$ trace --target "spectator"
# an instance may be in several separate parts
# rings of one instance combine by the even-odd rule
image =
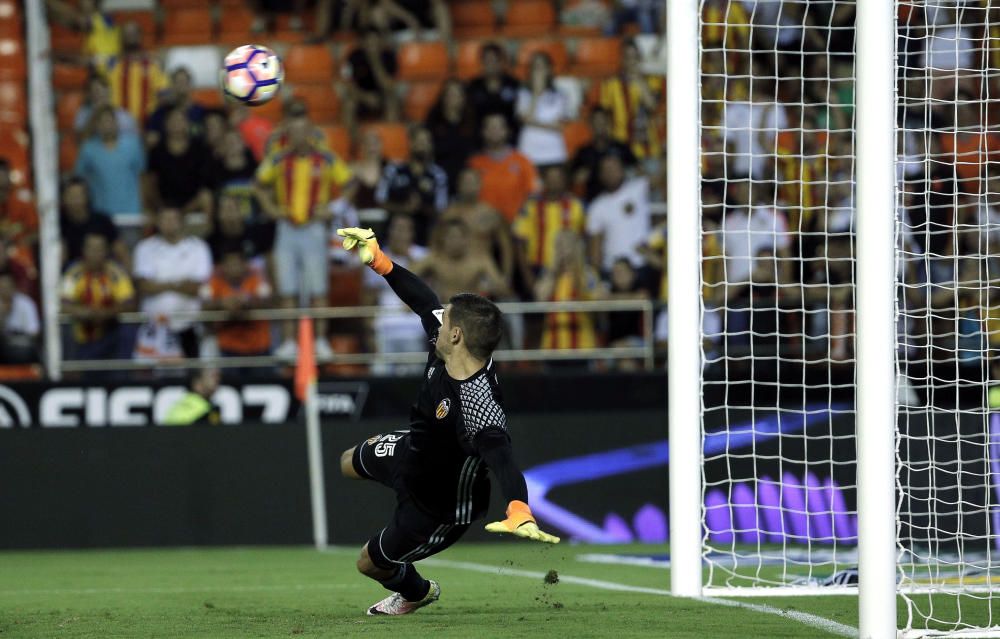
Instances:
[[[392,31],[407,29],[419,37],[421,29],[421,23],[415,14],[403,6],[403,3],[392,0],[373,0],[349,1],[345,13],[357,12],[357,20],[363,28],[375,29],[384,36],[389,36]]]
[[[283,12],[291,13],[288,25],[292,31],[302,31],[304,26],[302,18],[306,7],[306,0],[294,0],[290,2],[286,0],[250,0],[249,4],[254,14],[254,19],[251,25],[251,33],[260,34],[272,29],[274,25],[276,14]]]
[[[615,260],[620,257],[626,257],[636,268],[641,265],[637,247],[649,234],[651,227],[649,203],[649,184],[645,177],[627,179],[621,159],[614,155],[608,155],[601,162],[599,172],[603,191],[589,206],[587,212],[587,233],[591,236],[590,245],[591,264],[605,272],[609,272]]]
[[[179,312],[198,311],[202,307],[198,295],[201,287],[212,275],[212,262],[209,248],[202,239],[185,234],[182,212],[175,208],[162,208],[156,216],[157,234],[140,241],[136,246],[134,254],[134,275],[141,300],[140,310],[151,319],[140,328],[136,346],[136,357],[143,359],[168,359],[182,356],[192,358],[199,356],[199,335],[194,323],[190,319],[173,317]]]
[[[497,210],[481,199],[481,181],[478,172],[470,168],[464,168],[458,178],[458,189],[455,197],[442,215],[441,220],[457,219],[463,221],[469,229],[470,250],[475,253],[493,256],[504,276],[505,281],[513,281],[515,260],[515,254],[509,226]]]
[[[483,73],[470,81],[467,87],[467,98],[480,119],[478,131],[483,132],[483,119],[487,114],[501,113],[505,119],[508,129],[516,133],[518,124],[515,114],[520,86],[520,82],[506,71],[506,55],[501,45],[493,42],[483,45],[480,55]]]
[[[562,231],[570,231],[582,236],[585,229],[586,220],[581,202],[567,190],[566,170],[560,165],[551,165],[541,170],[543,185],[542,192],[529,198],[513,226],[513,232],[518,241],[518,247],[522,263],[527,266],[531,274],[529,281],[533,281],[544,269],[551,269],[554,265],[556,239]]]
[[[246,259],[244,246],[237,242],[220,248],[221,257],[211,278],[202,288],[200,294],[206,309],[226,311],[230,316],[230,320],[215,325],[215,334],[220,354],[225,357],[236,356],[263,356],[269,353],[271,345],[270,325],[267,321],[245,319],[246,311],[268,306],[272,296],[272,289],[266,278],[260,270],[251,266]]]
[[[209,108],[204,110],[202,126],[202,137],[205,144],[211,151],[215,159],[223,155],[226,135],[230,130],[226,112],[218,108]],[[252,153],[247,149],[247,156],[254,162]],[[242,138],[240,138],[241,144],[245,149],[246,147],[242,142]],[[238,132],[233,131],[238,135]]]
[[[192,125],[184,109],[178,108],[170,111],[165,120],[164,138],[150,151],[147,178],[151,208],[167,207],[180,209],[182,213],[197,212],[211,212],[212,201],[207,178],[209,168],[210,152],[201,140],[193,135],[191,129]]]
[[[299,118],[308,118],[308,109],[306,103],[301,99],[293,97],[283,103],[283,117],[268,138],[264,148],[265,156],[288,148],[290,139],[288,131],[289,124]],[[310,124],[309,138],[314,147],[321,150],[328,150],[326,138],[322,130],[317,126]]]
[[[791,264],[790,256],[791,238],[784,213],[770,206],[751,202],[749,189],[745,183],[737,183],[730,188],[729,195],[731,199],[725,211],[721,224],[722,250],[725,257],[725,281],[731,286],[749,281],[750,275],[755,269],[755,257],[765,250],[781,259],[782,269]],[[790,276],[782,279],[790,281]],[[765,197],[758,195],[760,201]]]
[[[442,168],[434,163],[434,154],[432,138],[428,129],[420,125],[412,125],[409,132],[410,146],[410,159],[405,162],[391,163],[386,166],[376,191],[376,201],[387,209],[392,216],[403,215],[413,217],[415,223],[418,243],[426,243],[430,228],[435,223],[440,212],[448,206],[448,189],[447,176]]]
[[[126,214],[138,214],[143,211],[140,184],[146,165],[145,153],[137,135],[119,132],[114,109],[108,105],[97,110],[95,114],[96,134],[81,145],[74,172],[87,183],[90,199],[95,210],[109,215]]]
[[[259,209],[255,179],[257,164],[252,153],[246,146],[241,136],[235,131],[228,131],[223,134],[220,146],[220,153],[209,160],[206,167],[205,183],[218,199],[224,196],[234,198],[242,215],[251,219],[257,219]]]
[[[142,29],[136,22],[127,22],[121,29],[122,51],[120,55],[111,59],[103,70],[111,89],[111,101],[114,106],[126,109],[140,126],[145,123],[147,116],[153,112],[159,92],[167,86],[167,80],[159,60],[142,49]]]
[[[647,171],[652,176],[657,169],[656,164],[661,154],[661,149],[656,115],[660,94],[663,90],[663,79],[655,76],[646,77],[641,71],[641,57],[637,44],[632,40],[626,40],[622,47],[622,63],[619,75],[602,82],[599,87],[599,105],[607,110],[611,116],[613,137],[619,141],[628,144],[636,158],[643,162],[650,161]]]
[[[22,266],[33,282],[37,279],[37,267],[35,255],[38,232],[38,216],[30,192],[25,189],[14,188],[10,163],[5,159],[0,157],[0,239],[4,240],[11,258]]]
[[[331,152],[318,150],[310,141],[311,123],[303,115],[290,121],[287,127],[290,146],[267,157],[257,170],[257,181],[263,188],[273,188],[275,197],[262,193],[261,202],[263,210],[277,221],[275,252],[278,291],[284,307],[295,308],[300,299],[307,299],[315,307],[325,307],[328,288],[327,257],[329,231],[327,224],[331,218],[330,205],[338,188],[342,190],[343,199],[350,201],[353,186],[347,187],[352,177],[349,167]],[[291,362],[297,355],[294,321],[283,323],[284,340],[274,354]],[[333,357],[326,339],[326,322],[319,319],[316,323],[316,357],[325,362]]]
[[[549,55],[542,51],[531,56],[528,75],[527,84],[519,89],[516,107],[516,112],[521,124],[518,146],[519,150],[537,166],[565,163],[568,159],[566,146],[562,131],[564,125],[569,119],[569,104],[566,98],[554,85],[553,63]]]
[[[0,271],[0,336],[0,362],[11,364],[24,364],[38,361],[38,337],[40,330],[39,314],[35,302],[27,295],[17,290],[14,276],[10,270]]]
[[[624,167],[630,171],[636,167],[636,158],[627,144],[619,141],[612,136],[610,113],[602,107],[596,107],[591,111],[590,121],[593,138],[589,143],[578,150],[572,162],[572,176],[574,190],[584,193],[584,200],[589,203],[602,191],[599,175],[599,167],[602,159],[608,155],[615,155],[620,158]]]
[[[219,408],[212,403],[212,399],[220,384],[220,372],[216,369],[207,368],[194,371],[189,377],[187,392],[169,407],[163,421],[163,425],[170,426],[216,425],[221,423],[221,413]]]
[[[456,219],[451,219],[441,223],[435,231],[436,240],[428,257],[423,261],[412,266],[415,274],[426,279],[441,299],[448,299],[457,293],[472,292],[493,298],[509,295],[509,283],[505,281],[492,257],[486,254],[474,253],[467,242],[468,228],[464,222]]]
[[[103,11],[103,2],[99,0],[81,0],[75,3],[64,0],[46,0],[46,6],[50,20],[85,35],[80,59],[72,60],[82,64],[100,66],[121,52],[121,36],[119,28],[115,24],[111,15]]]
[[[230,105],[229,114],[230,125],[239,132],[246,146],[252,152],[255,162],[260,162],[265,155],[266,145],[274,130],[274,124],[268,119],[262,116],[256,111],[241,103]]]
[[[357,187],[354,202],[357,209],[365,209],[380,208],[376,198],[376,191],[380,184],[385,169],[389,162],[385,158],[383,154],[382,139],[376,131],[368,131],[362,134],[359,158],[351,164],[351,169],[356,179]]]
[[[646,343],[643,334],[643,312],[638,310],[608,312],[607,329],[605,335],[607,345],[614,348],[629,347],[641,347]],[[627,258],[619,257],[613,263],[609,280],[608,299],[627,300],[646,300],[650,298],[649,291],[643,286],[637,270]],[[619,368],[623,370],[638,370],[639,360],[618,360]]]
[[[564,231],[557,236],[555,244],[555,257],[552,267],[542,273],[536,284],[535,296],[538,301],[584,301],[602,298],[604,294],[600,280],[596,272],[585,261],[583,239],[576,232]],[[544,318],[544,326],[541,345],[542,349],[568,349],[595,348],[598,344],[593,314],[588,313],[559,311],[547,313]]]
[[[15,286],[17,290],[30,296],[36,296],[37,272],[31,273],[20,259],[12,247],[0,236],[0,272],[9,272],[15,281]]]
[[[362,44],[349,55],[345,69],[346,77],[343,110],[345,125],[352,135],[356,134],[358,121],[363,119],[380,118],[391,121],[399,120],[400,113],[400,104],[396,91],[397,60],[392,45],[374,29],[369,29],[363,36]]]
[[[481,153],[470,158],[469,166],[479,172],[482,179],[482,199],[500,212],[508,222],[512,222],[529,195],[537,189],[537,174],[534,166],[528,158],[510,146],[510,132],[503,114],[495,113],[486,116],[483,120],[483,131],[484,147]]]
[[[466,95],[465,87],[459,80],[451,79],[445,82],[438,100],[429,113],[426,124],[432,135],[436,163],[445,170],[452,192],[457,188],[458,175],[476,149],[479,133],[477,117]]]
[[[138,127],[135,120],[129,112],[124,109],[112,105],[111,100],[110,88],[107,80],[103,75],[93,74],[88,78],[86,90],[86,101],[77,112],[74,121],[74,129],[79,139],[84,140],[95,134],[94,113],[105,105],[113,107],[118,126],[120,132],[130,134],[138,134]]]
[[[129,263],[128,249],[119,238],[118,230],[108,215],[92,211],[86,184],[80,177],[72,176],[63,183],[60,200],[61,206],[59,225],[62,248],[62,262],[64,266],[72,264],[83,257],[83,247],[85,236],[93,234],[103,237],[113,256],[120,264],[127,267]]]
[[[415,352],[425,348],[427,338],[419,317],[408,312],[378,314],[373,321],[374,351],[378,353]],[[427,248],[415,243],[415,226],[412,218],[405,216],[395,216],[390,220],[383,249],[392,261],[406,268],[425,259],[428,253]],[[375,304],[385,309],[405,311],[405,305],[393,291],[385,279],[368,269],[364,270],[365,304]],[[408,369],[376,363],[371,372],[378,374],[393,372],[398,374]]]
[[[606,35],[613,36],[621,33],[625,25],[634,23],[638,25],[639,31],[644,34],[655,34],[662,31],[664,18],[663,13],[664,3],[660,0],[616,0],[614,9],[612,13],[611,20],[606,29]]]
[[[130,357],[134,341],[134,331],[130,331],[116,320],[119,314],[134,309],[135,291],[131,279],[123,268],[109,259],[109,244],[106,236],[99,232],[89,232],[81,237],[82,251],[81,259],[70,267],[62,277],[61,292],[62,303],[61,310],[73,319],[66,349],[67,357],[71,359],[117,359]]]
[[[776,146],[778,133],[789,125],[785,107],[776,100],[773,84],[761,79],[752,83],[750,100],[738,99],[728,96],[725,103],[723,120],[725,145],[730,162],[728,169],[729,180],[749,178],[753,181],[769,181],[774,179],[776,168]]]
[[[243,256],[248,262],[251,268],[263,272],[267,270],[267,258],[274,245],[274,224],[251,224],[241,209],[239,199],[230,195],[224,195],[219,198],[213,230],[206,240],[211,251],[214,263],[220,264],[225,251],[238,247]]]
[[[190,70],[185,67],[180,67],[173,70],[170,75],[170,85],[160,93],[156,108],[145,123],[145,140],[147,147],[154,148],[166,133],[166,120],[171,112],[179,110],[185,114],[190,125],[192,134],[200,136],[206,113],[205,108],[194,101],[192,95],[192,76]]]

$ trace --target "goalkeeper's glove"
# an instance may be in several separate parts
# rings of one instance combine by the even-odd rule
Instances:
[[[386,275],[393,269],[393,263],[381,250],[372,230],[353,227],[337,229],[337,234],[344,238],[342,243],[344,250],[358,249],[358,254],[362,262],[367,265],[380,275]]]
[[[527,504],[518,500],[510,502],[506,512],[507,519],[487,524],[485,528],[488,532],[510,534],[520,537],[548,543],[559,543],[560,538],[545,532],[539,529]]]

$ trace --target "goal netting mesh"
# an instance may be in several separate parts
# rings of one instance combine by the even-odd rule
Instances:
[[[897,567],[906,628],[912,636],[938,633],[983,635],[982,629],[1000,625],[994,614],[992,588],[1000,585],[997,546],[1000,515],[997,480],[1000,474],[1000,416],[991,415],[990,385],[999,370],[994,343],[1000,339],[1000,290],[993,289],[1000,275],[1000,149],[997,106],[1000,41],[999,3],[932,0],[897,6],[897,75],[898,79],[896,233],[897,286],[897,367],[900,390],[897,399]]]
[[[700,41],[702,165],[703,547],[706,591],[749,594],[838,593],[857,584],[857,500],[854,416],[855,260],[855,3],[838,0],[702,0]],[[993,614],[991,594],[1000,546],[1000,413],[1000,363],[992,345],[1000,343],[1000,214],[1000,101],[1000,8],[995,0],[897,2],[897,182],[894,187],[896,234],[897,384],[884,390],[897,407],[896,441],[897,555],[900,623],[904,636],[987,633],[1000,622]]]
[[[735,589],[746,595],[779,586],[785,592],[838,591],[855,581],[857,523],[853,403],[854,273],[853,2],[703,0],[701,4],[702,260],[703,292],[703,556],[709,571],[705,584],[707,592]]]

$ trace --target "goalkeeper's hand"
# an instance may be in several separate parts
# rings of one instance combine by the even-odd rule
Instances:
[[[527,504],[521,501],[516,500],[509,503],[506,513],[507,519],[487,524],[485,528],[488,532],[510,534],[520,537],[548,543],[559,543],[560,538],[545,532],[539,529]]]
[[[366,229],[354,227],[337,229],[337,234],[343,238],[342,245],[345,250],[351,250],[357,248],[360,260],[381,275],[386,275],[392,270],[393,264],[380,248],[374,233],[370,228]]]

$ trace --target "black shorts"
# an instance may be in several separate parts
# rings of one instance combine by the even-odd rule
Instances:
[[[400,564],[412,563],[438,553],[455,543],[469,529],[469,524],[456,524],[444,521],[420,508],[400,485],[397,474],[398,462],[408,443],[408,431],[401,430],[372,437],[357,446],[352,460],[355,471],[362,477],[376,481],[394,489],[397,495],[397,506],[389,524],[368,541],[368,554],[374,564],[383,569],[391,569]]]

